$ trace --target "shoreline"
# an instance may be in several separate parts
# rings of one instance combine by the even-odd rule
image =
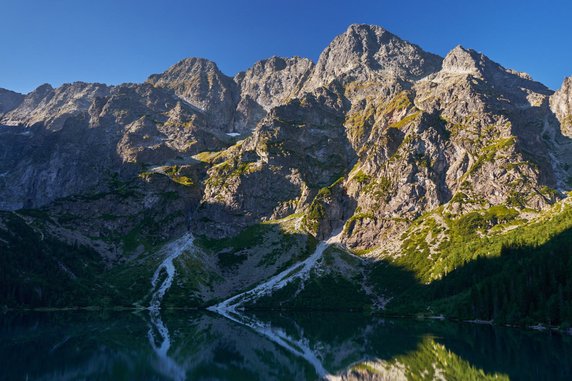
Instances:
[[[397,314],[374,312],[374,313],[348,309],[296,310],[260,309],[247,309],[243,312],[252,313],[262,312],[269,313],[295,313],[299,312],[310,313],[345,313],[364,314],[374,317],[394,319],[438,321],[458,323],[463,323],[496,327],[512,328],[521,330],[532,331],[540,333],[552,332],[572,336],[572,328],[563,328],[559,326],[552,326],[541,323],[537,323],[532,325],[522,325],[513,323],[499,324],[491,320],[473,319],[469,320],[457,318],[453,318],[442,315],[419,315]],[[15,308],[5,307],[0,310],[0,315],[17,312],[22,312],[26,313],[33,312],[138,312],[149,311],[150,309],[146,307],[126,307],[122,306],[112,307],[85,306],[87,307],[72,306],[74,307],[45,307],[23,308]],[[161,312],[186,311],[193,312],[216,313],[208,309],[212,306],[204,307],[176,307],[162,308]]]

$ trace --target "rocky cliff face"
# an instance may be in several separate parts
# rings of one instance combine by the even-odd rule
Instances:
[[[407,224],[423,214],[446,204],[448,211],[455,214],[511,203],[540,210],[555,200],[553,196],[540,192],[544,186],[557,187],[561,162],[553,162],[550,155],[551,143],[537,139],[545,128],[554,131],[547,103],[551,91],[523,75],[506,70],[483,55],[457,46],[443,60],[442,69],[414,83],[411,89],[402,91],[388,100],[373,97],[365,100],[365,107],[357,108],[350,114],[346,125],[356,141],[353,146],[360,147],[360,160],[346,181],[350,194],[357,199],[357,212],[348,226],[348,244],[367,247],[400,238]]]
[[[31,126],[37,123],[42,123],[46,129],[56,131],[61,129],[68,118],[72,118],[83,112],[87,111],[92,102],[97,98],[109,95],[109,87],[105,85],[76,82],[72,84],[66,84],[57,89],[53,89],[50,85],[46,84],[41,86],[26,96],[19,106],[4,116],[4,123],[10,125],[24,125]]]
[[[204,114],[207,121],[211,128],[230,132],[228,127],[232,125],[234,110],[238,101],[238,91],[236,83],[231,78],[224,75],[218,68],[214,62],[197,58],[188,58],[172,66],[164,73],[150,76],[147,82],[156,87],[164,88],[172,90],[176,96],[191,105]]]
[[[234,127],[237,132],[248,133],[254,129],[256,125],[272,108],[288,102],[288,100],[299,97],[302,88],[315,65],[308,59],[296,57],[290,58],[273,57],[257,63],[245,72],[238,73],[234,79],[240,89],[240,101],[237,106],[234,123]]]
[[[203,116],[195,111],[193,107],[174,97],[170,92],[147,85],[124,85],[113,87],[95,84],[73,83],[54,90],[48,85],[44,85],[27,95],[19,106],[4,115],[0,123],[5,125],[2,129],[2,154],[0,191],[3,195],[1,205],[3,209],[14,209],[40,206],[58,198],[89,191],[106,189],[107,181],[112,174],[119,174],[124,177],[136,176],[142,166],[163,164],[173,159],[208,149],[219,148],[224,145],[215,133],[207,129]]]
[[[564,81],[561,88],[553,94],[550,100],[550,105],[552,110],[560,122],[562,131],[567,137],[572,137],[572,77],[567,77]]]

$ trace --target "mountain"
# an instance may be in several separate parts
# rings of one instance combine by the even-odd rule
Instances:
[[[344,85],[351,82],[361,82],[391,80],[412,81],[420,79],[438,70],[441,65],[442,58],[424,51],[419,47],[403,40],[380,27],[376,26],[355,24],[350,26],[346,32],[336,37],[321,54],[306,88],[310,89],[329,85],[333,80]]]
[[[327,46],[316,63],[301,57],[271,57],[232,77],[223,74],[211,60],[187,58],[141,84],[104,85],[75,82],[55,89],[44,84],[26,96],[0,90],[0,197],[1,303],[8,306],[145,305],[160,295],[159,306],[213,307],[219,311],[238,308],[365,309],[390,313],[443,313],[456,318],[565,325],[572,322],[572,290],[569,246],[572,176],[572,82],[569,77],[556,93],[524,73],[505,68],[479,52],[458,45],[443,58],[423,50],[380,27],[352,25]],[[496,294],[496,288],[510,289],[512,300]],[[157,294],[158,279],[167,291]]]

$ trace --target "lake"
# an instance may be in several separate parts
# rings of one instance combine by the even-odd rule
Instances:
[[[164,311],[160,314],[146,311],[134,312],[8,312],[0,317],[0,380],[306,380],[391,380],[414,379],[478,380],[483,379],[508,380],[572,380],[572,336],[477,324],[378,318],[355,313],[264,313],[223,316],[210,312]]]

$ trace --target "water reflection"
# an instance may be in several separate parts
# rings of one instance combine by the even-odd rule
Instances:
[[[161,318],[160,310],[156,309],[150,309],[149,312],[150,317],[148,335],[149,344],[158,357],[153,363],[154,366],[162,375],[171,380],[178,381],[185,380],[186,376],[186,370],[176,362],[173,358],[169,356],[169,351],[171,347],[171,340],[169,331]]]
[[[299,340],[289,335],[284,329],[273,327],[270,323],[259,320],[254,316],[244,314],[229,310],[222,314],[224,316],[237,323],[253,329],[258,333],[285,349],[294,355],[302,358],[314,367],[316,374],[319,378],[323,378],[329,376],[321,361],[316,354],[310,347],[309,341],[302,336]]]
[[[315,380],[321,378],[350,380],[355,379],[530,379],[572,379],[572,341],[570,337],[505,328],[431,321],[387,320],[355,314],[337,314],[331,313],[234,315],[231,319],[208,313],[176,313],[144,311],[140,313],[98,313],[76,312],[9,314],[0,316],[0,380],[254,380]]]

